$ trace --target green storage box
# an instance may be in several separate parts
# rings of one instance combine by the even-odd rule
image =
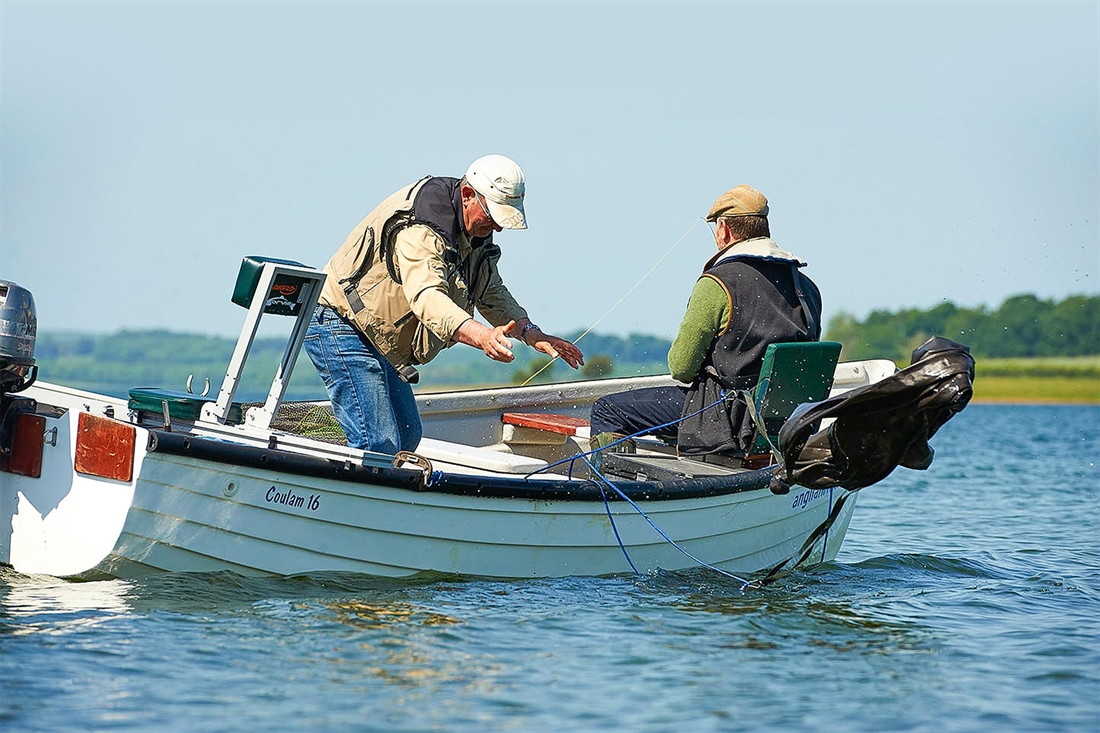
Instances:
[[[194,421],[199,419],[204,404],[216,402],[214,398],[200,396],[185,392],[155,388],[136,388],[129,390],[129,410],[147,412],[159,415],[163,414],[163,402],[167,401],[170,418]],[[243,410],[241,404],[235,402],[231,404],[227,422],[231,424],[240,424],[243,420]]]

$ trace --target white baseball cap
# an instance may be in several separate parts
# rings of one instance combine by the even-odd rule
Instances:
[[[476,160],[470,165],[465,175],[466,180],[473,189],[484,197],[490,214],[494,222],[504,229],[527,229],[523,204],[525,189],[525,177],[519,166],[510,158],[500,155],[487,155]]]

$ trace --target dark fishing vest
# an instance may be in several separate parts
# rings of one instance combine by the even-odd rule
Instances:
[[[726,330],[718,335],[695,380],[688,389],[683,415],[690,415],[716,402],[732,391],[752,388],[757,382],[766,349],[771,343],[813,341],[820,340],[821,297],[817,286],[799,271],[797,263],[751,255],[740,255],[719,261],[702,274],[719,282],[729,296],[730,316]],[[682,455],[700,455],[719,452],[742,456],[754,435],[754,426],[741,401],[730,399],[684,420],[679,426],[678,449]]]

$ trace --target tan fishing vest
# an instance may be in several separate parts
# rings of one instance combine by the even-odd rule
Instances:
[[[383,234],[398,221],[411,214],[416,196],[429,179],[424,179],[397,191],[382,202],[355,227],[324,268],[327,278],[320,299],[363,332],[395,367],[427,363],[451,343],[454,330],[473,313],[475,305],[494,326],[527,316],[503,286],[497,270],[498,248],[489,241],[472,253],[464,236],[454,243],[452,255],[447,256],[448,245],[439,233],[426,224],[414,223],[392,234],[388,246],[383,246]],[[433,258],[433,265],[441,275],[420,282],[396,281],[402,277],[396,256],[387,257],[387,249],[413,248],[418,256]],[[416,317],[408,300],[427,287],[439,288],[441,281],[453,306],[422,314],[425,320],[434,325],[434,330]]]

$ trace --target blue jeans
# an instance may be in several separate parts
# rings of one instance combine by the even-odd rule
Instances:
[[[326,387],[336,419],[343,429],[349,446],[392,455],[399,450],[415,450],[422,436],[422,427],[411,386],[399,377],[395,369],[379,352],[364,334],[330,308],[318,305],[313,315],[303,345]]]

